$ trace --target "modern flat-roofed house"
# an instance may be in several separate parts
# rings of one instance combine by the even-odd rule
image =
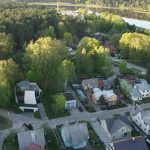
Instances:
[[[19,105],[20,109],[23,111],[34,111],[34,112],[38,110],[37,103],[40,103],[40,95],[42,91],[36,83],[31,83],[28,81],[22,81],[18,83],[17,83],[15,87],[15,97],[16,101]]]
[[[117,141],[109,144],[109,148],[110,146],[109,150],[148,150],[148,147],[144,138],[145,137],[139,136],[137,137],[131,138]]]
[[[43,128],[40,129],[32,130],[20,132],[17,133],[19,148],[19,150],[41,150],[45,147],[46,141],[45,143],[44,130]]]
[[[118,99],[117,96],[113,91],[114,90],[111,90],[107,91],[103,90],[103,95],[105,99],[109,106],[114,105],[116,105]]]
[[[134,123],[138,126],[140,127],[138,128],[141,128],[145,134],[150,135],[150,110],[146,110],[145,112],[142,108],[139,107],[141,106],[136,105],[136,106],[130,114],[132,121],[134,121]]]
[[[104,130],[106,134],[107,134],[111,141],[114,141],[119,139],[123,139],[131,136],[131,132],[132,128],[131,129],[130,123],[127,116],[117,116],[103,120],[101,120],[101,126]]]
[[[63,140],[66,147],[72,147],[73,149],[77,149],[86,147],[87,146],[88,138],[89,140],[89,135],[87,125],[86,123],[75,123],[77,124],[69,125],[64,125],[61,130],[61,136]]]
[[[73,94],[69,92],[65,92],[63,95],[65,96],[66,100],[65,109],[73,109],[77,107],[77,101],[73,95],[71,95]]]

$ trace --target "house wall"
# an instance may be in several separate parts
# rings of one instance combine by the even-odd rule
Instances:
[[[147,90],[143,91],[139,89],[140,92],[143,98],[150,97],[150,90]]]
[[[19,108],[24,112],[25,109],[30,109],[34,111],[34,112],[38,111],[38,108],[36,107],[26,107],[20,106]]]
[[[77,101],[75,100],[69,100],[71,101],[66,101],[65,109],[70,109],[78,107],[77,106]]]
[[[126,137],[131,135],[131,128],[127,127],[128,126],[123,126],[123,127],[118,130],[118,131],[113,134],[112,135],[112,140],[116,140],[125,138]]]
[[[139,113],[135,116],[132,116],[132,120],[144,131],[147,135],[149,134],[150,126],[143,121],[141,117],[141,113]]]
[[[141,97],[137,97],[139,98],[132,96],[134,95],[131,95],[131,99],[134,101],[139,101],[143,99]]]

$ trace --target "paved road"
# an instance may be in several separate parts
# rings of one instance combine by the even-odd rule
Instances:
[[[147,69],[143,67],[141,67],[132,63],[127,62],[127,67],[129,68],[133,68],[139,71],[140,73],[141,71],[141,74],[145,75],[147,73]],[[111,57],[113,62],[120,63],[124,60],[121,59],[118,59],[117,57]]]
[[[24,116],[20,114],[16,114],[11,112],[9,114],[8,112],[4,110],[0,110],[0,114],[5,117],[9,118],[13,123],[13,127],[11,129],[3,130],[0,133],[0,149],[2,149],[2,147],[3,139],[7,136],[10,131],[17,131],[21,129],[23,124],[25,123],[29,123],[33,125],[34,128],[38,128],[42,126],[41,125],[45,123],[49,125],[49,126],[53,128],[54,127],[57,125],[66,124],[64,123],[79,121],[86,120],[88,121],[94,118],[100,117],[98,118],[100,119],[104,119],[112,117],[112,115],[117,114],[124,114],[126,112],[130,112],[135,107],[133,106],[127,106],[129,107],[119,108],[121,109],[108,110],[91,113],[85,112],[77,113],[76,115],[63,117],[62,118],[58,118],[49,120],[41,120],[33,118],[31,118]],[[150,108],[150,103],[146,103],[148,104],[144,104],[140,105],[143,109],[146,108]]]

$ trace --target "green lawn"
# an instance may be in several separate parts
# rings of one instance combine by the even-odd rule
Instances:
[[[36,111],[34,114],[34,118],[41,119],[41,116],[39,111]]]
[[[13,127],[12,126],[12,121],[2,116],[0,116],[0,130],[4,130],[5,129]]]
[[[55,100],[54,96],[51,95],[53,94],[51,94],[47,92],[48,93],[43,94],[41,98],[42,100],[42,102],[43,104],[48,118],[51,119],[55,118],[60,117],[68,116],[69,115],[69,111],[65,110],[65,107],[64,110],[65,111],[61,112],[59,110],[59,113],[56,109],[55,104]]]
[[[59,146],[56,140],[55,136],[50,128],[45,128],[45,139],[48,144],[48,150],[59,150]]]
[[[18,142],[17,135],[16,133],[13,133],[9,135],[5,140],[3,144],[3,148],[1,149],[6,150],[19,150]]]
[[[98,137],[91,126],[89,122],[88,124],[88,128],[89,134],[90,139],[89,137],[89,143],[92,147],[94,150],[105,150],[105,148],[104,144],[100,141]]]

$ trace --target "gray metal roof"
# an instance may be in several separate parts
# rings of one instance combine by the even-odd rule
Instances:
[[[19,90],[23,91],[27,90],[34,91],[39,91],[40,89],[36,83],[30,83],[30,82],[25,80],[25,81],[18,82],[16,85],[17,88],[19,88]]]
[[[142,120],[148,124],[149,126],[150,124],[150,110],[145,110],[147,111],[142,111],[141,114]]]
[[[135,97],[137,98],[141,97],[142,99],[142,96],[139,91],[138,88],[132,88],[131,93],[130,94]]]
[[[136,87],[142,91],[149,90],[150,90],[150,85],[148,84],[140,83],[142,84],[135,84]]]
[[[32,130],[21,132],[19,132],[17,133],[19,146],[19,150],[26,150],[29,145],[33,143],[36,144],[40,145],[42,148],[45,144],[44,130],[42,129],[35,129],[37,130]]]
[[[82,145],[82,143],[84,143],[88,141],[89,135],[87,125],[86,123],[78,123],[80,124],[76,123],[78,124],[68,125],[64,125],[63,129],[62,127],[63,135],[64,139],[63,139],[65,143],[70,143],[70,145]]]
[[[114,150],[148,150],[148,147],[144,138],[145,137],[139,136],[141,137],[130,138],[132,139],[121,140],[113,143]]]
[[[116,132],[121,128],[124,126],[129,127],[127,128],[131,128],[130,125],[130,123],[127,116],[116,116],[105,120],[106,122],[107,127],[110,134],[112,134]]]

